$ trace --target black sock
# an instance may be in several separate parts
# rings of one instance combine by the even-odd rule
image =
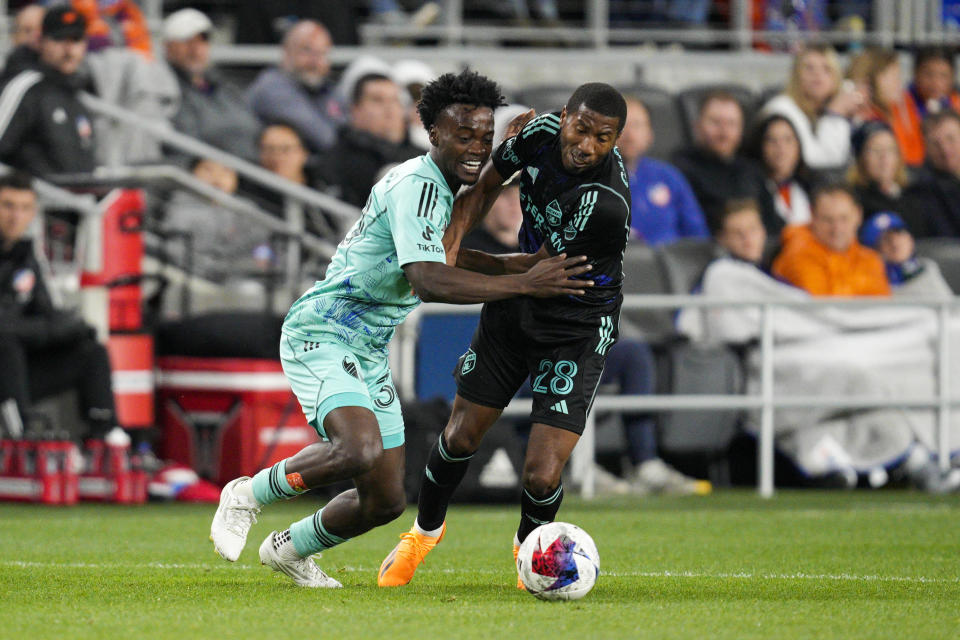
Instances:
[[[453,457],[449,452],[442,434],[431,450],[421,483],[418,504],[417,522],[422,529],[429,531],[439,528],[443,524],[451,496],[465,475],[473,454],[463,457]]]
[[[563,487],[562,482],[556,489],[550,492],[545,496],[540,498],[532,496],[525,488],[522,492],[521,503],[521,520],[517,533],[517,537],[520,543],[537,527],[554,521],[556,515],[560,507],[563,497]]]

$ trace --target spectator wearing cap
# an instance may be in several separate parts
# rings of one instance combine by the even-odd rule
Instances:
[[[960,114],[950,109],[928,116],[924,125],[927,154],[927,174],[919,180],[913,192],[917,200],[916,207],[921,216],[916,221],[908,219],[908,224],[916,237],[941,237],[960,238]]]
[[[210,36],[212,24],[207,16],[196,9],[189,8],[177,11],[166,18],[163,25],[166,59],[177,77],[181,95],[181,105],[173,120],[173,124],[178,131],[248,160],[256,160],[256,139],[261,127],[256,115],[248,108],[240,90],[224,80],[210,68]]]
[[[886,211],[875,214],[866,221],[860,230],[860,240],[863,245],[873,249],[879,253],[884,262],[887,277],[892,287],[894,295],[902,296],[906,295],[948,298],[953,297],[952,290],[944,278],[936,262],[927,258],[921,258],[916,255],[915,241],[904,220],[894,212]]]
[[[911,185],[899,146],[891,128],[883,121],[870,121],[855,129],[851,139],[851,144],[855,157],[855,162],[848,171],[847,180],[854,190],[867,218],[881,211],[895,211],[903,217],[911,229],[921,229],[925,227],[923,210],[918,207],[917,188]]]
[[[85,79],[79,71],[86,55],[85,20],[82,15],[68,7],[54,7],[47,11],[43,19],[38,68],[19,72],[7,82],[0,94],[0,142],[0,161],[28,173],[41,176],[60,173],[89,173],[95,168],[93,119],[78,98]]]
[[[772,269],[773,275],[816,296],[887,296],[891,294],[882,259],[873,249],[866,248],[857,241],[857,234],[862,218],[862,212],[853,192],[843,185],[831,185],[817,189],[812,196],[812,217],[809,225],[785,227],[783,234],[783,249],[774,261]]]
[[[329,52],[332,46],[332,40],[326,28],[320,23],[310,20],[297,22],[286,34],[282,44],[283,56],[280,66],[262,71],[247,91],[245,97],[250,108],[263,123],[282,121],[293,127],[312,152],[317,153],[331,148],[336,142],[338,128],[346,119],[346,111],[343,100],[330,76]]]
[[[420,150],[406,142],[406,123],[400,89],[388,75],[373,72],[359,77],[352,85],[350,115],[350,123],[340,129],[336,146],[321,158],[319,169],[321,179],[330,186],[331,192],[345,201],[360,207],[366,202],[370,191],[383,167],[410,159],[421,154]]]

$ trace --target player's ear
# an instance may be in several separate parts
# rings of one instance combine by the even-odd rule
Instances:
[[[439,146],[439,133],[436,124],[434,124],[429,127],[428,132],[428,138],[431,145],[435,147]]]

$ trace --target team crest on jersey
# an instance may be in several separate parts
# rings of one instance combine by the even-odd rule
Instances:
[[[469,348],[462,358],[461,371],[461,375],[466,375],[472,371],[475,367],[476,361],[476,354]]]
[[[12,288],[16,293],[17,301],[23,303],[28,301],[36,283],[36,274],[30,269],[25,268],[15,272],[12,281]]]
[[[79,115],[76,121],[78,135],[84,140],[87,140],[91,138],[93,134],[93,129],[90,121],[85,115]]]
[[[527,172],[530,177],[532,183],[535,183],[538,176],[539,170],[538,168],[530,166],[527,167]]]
[[[546,206],[546,215],[548,223],[552,226],[559,226],[562,218],[562,210],[560,209],[558,201],[555,199]]]
[[[564,239],[569,242],[573,240],[576,236],[578,231],[574,225],[572,219],[564,229],[563,232]]]
[[[670,203],[671,195],[669,187],[664,182],[659,182],[651,187],[648,192],[648,198],[655,206],[664,207]]]

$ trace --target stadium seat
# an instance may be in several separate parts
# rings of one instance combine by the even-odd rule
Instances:
[[[522,89],[514,93],[514,102],[534,108],[538,114],[546,112],[558,111],[562,109],[576,87],[565,85],[545,85]]]
[[[716,246],[711,240],[697,239],[682,239],[676,242],[661,246],[658,253],[662,266],[669,292],[676,294],[688,294],[697,285],[707,266],[718,254]]]
[[[763,88],[757,95],[754,102],[753,109],[754,113],[758,113],[766,103],[779,94],[784,92],[785,87],[781,85],[774,85]]]
[[[743,412],[738,410],[677,410],[661,412],[658,418],[658,450],[667,458],[698,458],[707,463],[710,479],[716,484],[729,484],[730,471],[727,453],[733,439],[739,431]],[[681,342],[671,346],[665,356],[658,361],[658,380],[663,387],[660,392],[683,395],[731,395],[742,394],[744,390],[744,372],[741,358],[732,347],[725,345],[709,345]]]
[[[668,294],[669,290],[660,260],[652,247],[642,244],[629,244],[626,250],[623,263],[624,279],[623,293],[628,294]],[[673,337],[675,333],[674,324],[674,311],[670,309],[657,309],[641,310],[625,308],[621,314],[622,322],[631,325],[642,333],[645,339],[651,343],[661,343]]]
[[[692,140],[694,127],[702,100],[710,93],[716,91],[724,91],[734,96],[743,107],[745,132],[749,130],[749,126],[755,113],[755,97],[752,91],[745,86],[734,84],[710,84],[691,87],[680,92],[677,97],[687,130],[688,135]]]
[[[641,100],[646,106],[648,110],[654,135],[654,139],[651,147],[647,152],[650,156],[663,160],[669,160],[674,152],[688,145],[691,140],[689,136],[676,99],[673,95],[661,88],[650,85],[638,85],[633,87],[623,87],[623,93]]]
[[[955,294],[960,293],[960,242],[952,238],[923,238],[916,241],[917,254],[922,257],[930,258],[937,263],[945,279]]]

